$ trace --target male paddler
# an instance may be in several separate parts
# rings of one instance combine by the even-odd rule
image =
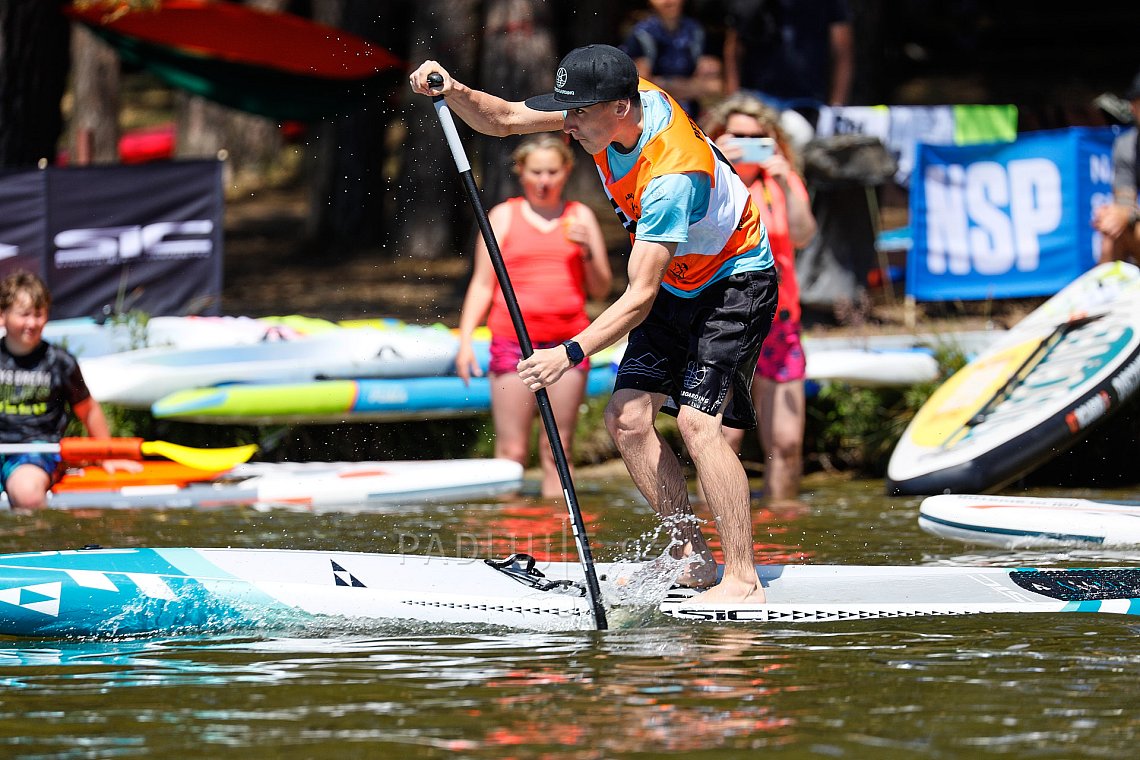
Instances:
[[[559,347],[538,350],[518,364],[519,375],[533,391],[549,386],[571,367],[629,333],[629,341],[605,415],[607,426],[638,489],[674,532],[673,558],[692,558],[679,583],[708,589],[699,599],[710,602],[760,602],[765,599],[755,571],[749,485],[742,465],[720,432],[720,424],[748,429],[756,425],[750,387],[760,347],[772,323],[777,300],[777,277],[765,230],[747,188],[694,122],[668,94],[639,77],[633,61],[623,52],[605,44],[574,49],[558,64],[554,92],[514,103],[460,84],[437,61],[425,61],[409,78],[413,90],[422,95],[444,95],[451,110],[473,128],[485,134],[501,136],[561,129],[579,142],[594,159],[605,188],[632,241],[626,291],[579,334]],[[718,584],[717,568],[693,512],[680,462],[653,425],[661,410],[674,415],[720,534],[726,564]],[[428,76],[436,72],[444,78],[439,89],[429,89]]]

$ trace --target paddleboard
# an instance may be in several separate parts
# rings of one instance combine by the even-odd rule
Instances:
[[[150,407],[155,418],[221,424],[326,423],[348,421],[391,421],[465,416],[490,412],[491,382],[486,376],[471,378],[469,385],[457,376],[389,379],[331,380],[291,384],[246,384],[184,390],[162,397]],[[609,363],[603,363],[590,368],[586,395],[597,396],[612,392],[617,370]]]
[[[1046,302],[936,390],[904,431],[890,458],[887,475],[887,493],[907,495],[993,491],[1004,487],[1084,438],[1134,396],[1140,381],[1140,272],[1132,265],[1119,262],[1098,266],[1083,275]]]
[[[939,373],[939,365],[933,354],[927,350],[915,349],[879,350],[852,348],[840,348],[810,351],[805,348],[806,368],[806,379],[818,382],[840,382],[863,387],[902,387],[935,380]]]
[[[1059,545],[1092,544],[1107,546],[1140,545],[1140,502],[1102,501],[1076,498],[996,496],[969,494],[948,494],[925,498],[920,507],[919,524],[922,529],[937,536],[1004,548],[1051,547]]]
[[[441,374],[450,371],[459,343],[449,330],[410,325],[402,329],[344,328],[284,341],[183,350],[175,348],[150,348],[79,360],[82,372],[92,395],[101,401],[137,408],[148,408],[157,400],[178,390],[231,383],[294,383],[343,378],[411,377]]]
[[[0,556],[0,635],[34,637],[108,637],[302,629],[319,632],[353,629],[374,630],[379,621],[416,621],[440,624],[478,624],[540,630],[593,629],[579,563],[539,562],[520,554],[494,563],[472,558],[298,550],[185,548],[84,549]],[[771,601],[766,605],[711,607],[673,596],[660,606],[667,614],[692,620],[722,622],[778,621],[788,623],[999,612],[1085,612],[1140,613],[1140,568],[1045,570],[947,567],[759,566],[758,571]],[[620,597],[615,580],[639,571],[637,563],[598,564],[604,596]],[[621,596],[628,605],[656,605],[660,595],[635,600]]]
[[[940,350],[956,350],[968,356],[977,355],[988,348],[1008,332],[1003,329],[980,329],[973,330],[879,334],[803,335],[802,340],[805,354],[809,355],[814,352],[850,349],[873,351],[903,351],[915,349]]]
[[[1018,569],[963,567],[811,566],[767,567],[758,567],[766,596],[765,604],[727,604],[701,603],[686,592],[672,593],[660,607],[667,615],[690,620],[720,622],[821,622],[870,619],[1008,613],[1096,612],[1140,615],[1140,568]]]
[[[163,348],[183,350],[245,345],[297,337],[299,333],[290,328],[247,317],[158,316],[150,318],[144,323],[118,322],[98,323],[88,318],[52,320],[45,325],[43,336],[44,340],[63,347],[78,358],[86,359],[145,348]]]
[[[80,486],[51,492],[47,506],[57,509],[214,508],[243,505],[262,506],[283,506],[313,510],[362,510],[384,506],[474,500],[517,491],[522,485],[524,470],[517,462],[504,459],[464,459],[454,460],[384,461],[366,462],[245,463],[209,481],[120,485],[105,481],[85,490]]]

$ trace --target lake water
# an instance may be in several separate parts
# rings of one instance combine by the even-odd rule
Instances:
[[[1057,614],[735,626],[685,623],[654,615],[605,632],[536,633],[481,629],[435,629],[393,624],[373,630],[301,637],[270,635],[90,642],[0,641],[0,757],[39,758],[616,758],[781,756],[833,758],[1130,757],[1140,736],[1140,620],[1129,617]],[[63,512],[0,516],[0,551],[133,546],[230,546],[499,556],[517,550],[557,559],[576,560],[563,506],[524,498],[495,504],[413,507],[381,512],[312,514],[278,510]],[[917,499],[887,498],[881,480],[812,482],[803,509],[756,512],[760,561],[777,563],[1051,565],[1130,564],[1135,554],[1102,550],[1010,553],[937,539],[917,529]],[[623,476],[579,480],[579,496],[598,560],[623,558],[652,541],[655,519]]]

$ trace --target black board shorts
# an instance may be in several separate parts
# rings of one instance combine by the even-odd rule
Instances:
[[[751,398],[751,386],[761,346],[772,325],[778,298],[778,279],[774,268],[734,275],[711,284],[695,297],[683,298],[661,289],[646,320],[632,331],[615,381],[615,390],[630,389],[663,394],[668,397],[661,410],[675,416],[683,404],[709,415],[716,415],[724,408],[723,424],[729,427],[748,429],[756,426],[756,417]]]

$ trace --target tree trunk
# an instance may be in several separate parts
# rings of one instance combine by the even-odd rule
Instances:
[[[72,87],[73,101],[70,123],[70,153],[72,162],[79,165],[94,163],[118,163],[120,95],[120,61],[114,49],[100,40],[82,24],[75,24],[71,42],[74,54]]]
[[[70,55],[70,25],[61,12],[62,0],[4,0],[0,5],[0,168],[35,166],[42,159],[50,163],[55,161],[62,128],[61,101],[65,88]]]
[[[404,122],[407,130],[403,141],[401,178],[397,191],[396,222],[398,226],[398,246],[402,254],[415,258],[438,258],[455,255],[457,251],[471,246],[472,217],[451,156],[430,99],[405,91]],[[409,64],[414,67],[427,58],[437,60],[461,81],[477,85],[474,69],[477,41],[480,35],[477,0],[424,0],[416,5],[412,23],[412,43]],[[471,131],[456,119],[461,138],[471,150]]]
[[[178,158],[209,158],[224,155],[226,159],[225,185],[229,189],[242,182],[245,176],[260,178],[279,156],[282,143],[279,129],[273,120],[239,111],[207,100],[199,96],[180,94],[176,151]],[[251,0],[247,4],[263,10],[278,11],[285,7],[287,0]]]
[[[555,52],[546,5],[535,0],[489,0],[484,27],[480,77],[485,91],[513,101],[552,90],[554,70],[560,57]],[[513,137],[505,139],[481,137],[479,141],[482,168],[482,196],[488,208],[517,192],[517,186],[512,178],[510,156],[521,138]]]
[[[312,159],[308,161],[312,207],[306,237],[320,243],[312,247],[313,256],[328,260],[343,258],[362,246],[373,246],[384,240],[391,214],[390,191],[385,174],[388,153],[387,136],[395,114],[389,102],[377,101],[343,115],[327,119],[311,127],[308,148]],[[383,46],[388,41],[379,38],[390,25],[390,12],[400,3],[385,3],[385,24],[380,24],[376,4],[371,0],[314,0],[313,11],[314,21],[342,29]],[[394,79],[406,87],[403,78],[394,75]]]

